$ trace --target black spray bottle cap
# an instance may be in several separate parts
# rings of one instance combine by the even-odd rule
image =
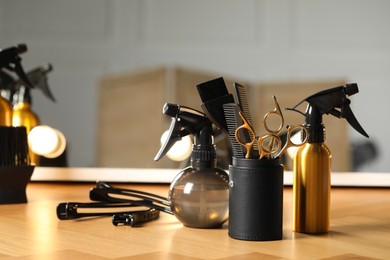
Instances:
[[[37,89],[41,89],[44,95],[54,102],[56,101],[54,97],[49,88],[47,74],[52,71],[53,67],[49,62],[31,70],[26,74],[32,84],[32,88]],[[19,81],[15,82],[14,88],[16,92],[13,97],[13,103],[22,102],[31,103],[30,87],[25,85],[23,81],[19,80]]]
[[[181,140],[181,138],[190,134],[194,136],[194,143],[191,158],[192,162],[203,163],[209,163],[216,160],[216,149],[213,140],[213,136],[212,123],[202,112],[188,107],[182,106],[176,104],[166,103],[163,108],[163,114],[172,117],[172,119],[167,140],[165,142],[155,157],[154,160],[158,161],[160,159],[166,154],[177,141]]]
[[[21,63],[21,59],[19,55],[20,54],[27,52],[27,45],[25,44],[18,44],[17,46],[11,47],[5,49],[1,49],[0,52],[0,69],[4,69],[17,74],[17,75],[24,84],[29,87],[33,87],[33,85],[27,76],[23,68]]]
[[[305,127],[307,128],[309,135],[308,143],[323,142],[325,138],[324,133],[324,127],[322,121],[322,114],[330,114],[339,118],[345,118],[352,127],[361,134],[366,137],[370,137],[368,135],[357,120],[350,107],[351,102],[347,97],[355,94],[359,92],[357,83],[352,83],[341,86],[321,91],[304,99],[292,108],[287,108],[287,110],[295,111],[305,116]],[[309,103],[305,113],[295,109],[305,101]]]

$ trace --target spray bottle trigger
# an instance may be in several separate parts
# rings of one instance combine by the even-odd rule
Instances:
[[[50,63],[46,63],[28,72],[28,76],[30,80],[34,85],[33,88],[37,88],[42,90],[45,95],[54,102],[56,101],[51,91],[50,90],[47,78],[47,74],[52,71],[53,67]]]
[[[154,159],[156,161],[160,160],[172,147],[177,141],[181,140],[183,136],[189,134],[186,130],[182,130],[182,128],[179,122],[176,118],[172,118],[171,124],[169,129],[168,132],[168,136],[163,145],[160,149]]]
[[[364,136],[368,138],[369,138],[369,136],[362,127],[356,118],[351,109],[349,105],[345,106],[343,106],[342,111],[342,115],[354,129]]]

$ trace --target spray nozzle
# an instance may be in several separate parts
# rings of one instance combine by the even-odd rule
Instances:
[[[212,144],[212,124],[208,118],[201,112],[197,110],[188,107],[182,106],[176,104],[166,103],[163,108],[163,114],[172,117],[171,125],[170,125],[168,137],[163,145],[155,157],[154,160],[158,161],[160,159],[168,152],[173,145],[183,137],[190,134],[194,135],[195,137],[196,144],[203,145],[207,145]]]
[[[351,101],[347,97],[355,94],[359,92],[357,83],[353,83],[321,91],[304,99],[292,108],[287,108],[287,110],[291,110],[300,113],[306,117],[305,124],[309,126],[317,126],[322,124],[322,114],[330,114],[336,117],[341,118],[345,118],[352,127],[364,136],[368,137],[368,135],[358,122],[351,109],[350,106]],[[305,113],[302,112],[296,109],[296,108],[305,101],[309,103],[309,104]]]
[[[19,55],[20,54],[27,52],[27,45],[23,44],[19,44],[16,46],[5,49],[0,50],[0,67],[12,72],[15,72],[17,75],[23,82],[26,86],[33,87],[33,86],[26,74],[21,64],[21,59]]]
[[[52,71],[53,67],[49,62],[31,70],[27,73],[27,76],[32,84],[32,88],[36,88],[41,89],[46,96],[54,102],[56,101],[54,97],[49,88],[47,74]],[[17,91],[21,89],[24,85],[24,82],[19,80],[15,84],[15,88]]]
[[[344,90],[346,94],[346,95],[350,96],[358,93],[359,92],[358,87],[356,83],[351,83],[353,84],[346,84],[345,88],[344,86]]]

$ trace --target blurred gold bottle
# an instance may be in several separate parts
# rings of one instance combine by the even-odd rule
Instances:
[[[295,156],[294,163],[294,176],[293,199],[294,203],[293,208],[293,230],[297,232],[306,233],[320,233],[329,232],[330,226],[330,192],[331,186],[330,182],[331,170],[331,153],[325,143],[308,143],[299,148]]]
[[[29,89],[22,87],[19,92],[14,96],[19,95],[16,97],[14,97],[14,103],[12,115],[12,126],[26,126],[27,135],[31,130],[31,129],[40,124],[40,121],[38,117],[31,109],[31,98],[29,93]],[[39,165],[39,160],[40,156],[37,155],[30,150],[30,159],[31,163],[35,165]]]
[[[12,126],[12,107],[8,100],[7,100],[2,97],[0,97],[0,126]]]

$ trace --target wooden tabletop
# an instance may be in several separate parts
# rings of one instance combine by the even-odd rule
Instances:
[[[57,219],[56,210],[57,203],[70,201],[79,202],[89,202],[89,189],[93,187],[93,183],[47,183],[31,182],[27,188],[28,203],[0,205],[0,259],[15,257],[22,259],[121,259],[390,259],[390,189],[344,188],[332,188],[331,225],[331,233],[322,235],[308,235],[291,232],[292,214],[292,188],[286,187],[284,197],[284,227],[282,240],[269,242],[252,242],[233,239],[228,236],[227,223],[220,229],[195,229],[184,227],[174,216],[162,213],[159,219],[140,227],[120,226],[112,226],[111,217],[104,217],[62,221]],[[168,185],[119,184],[118,186],[147,191],[166,196],[168,192]]]

